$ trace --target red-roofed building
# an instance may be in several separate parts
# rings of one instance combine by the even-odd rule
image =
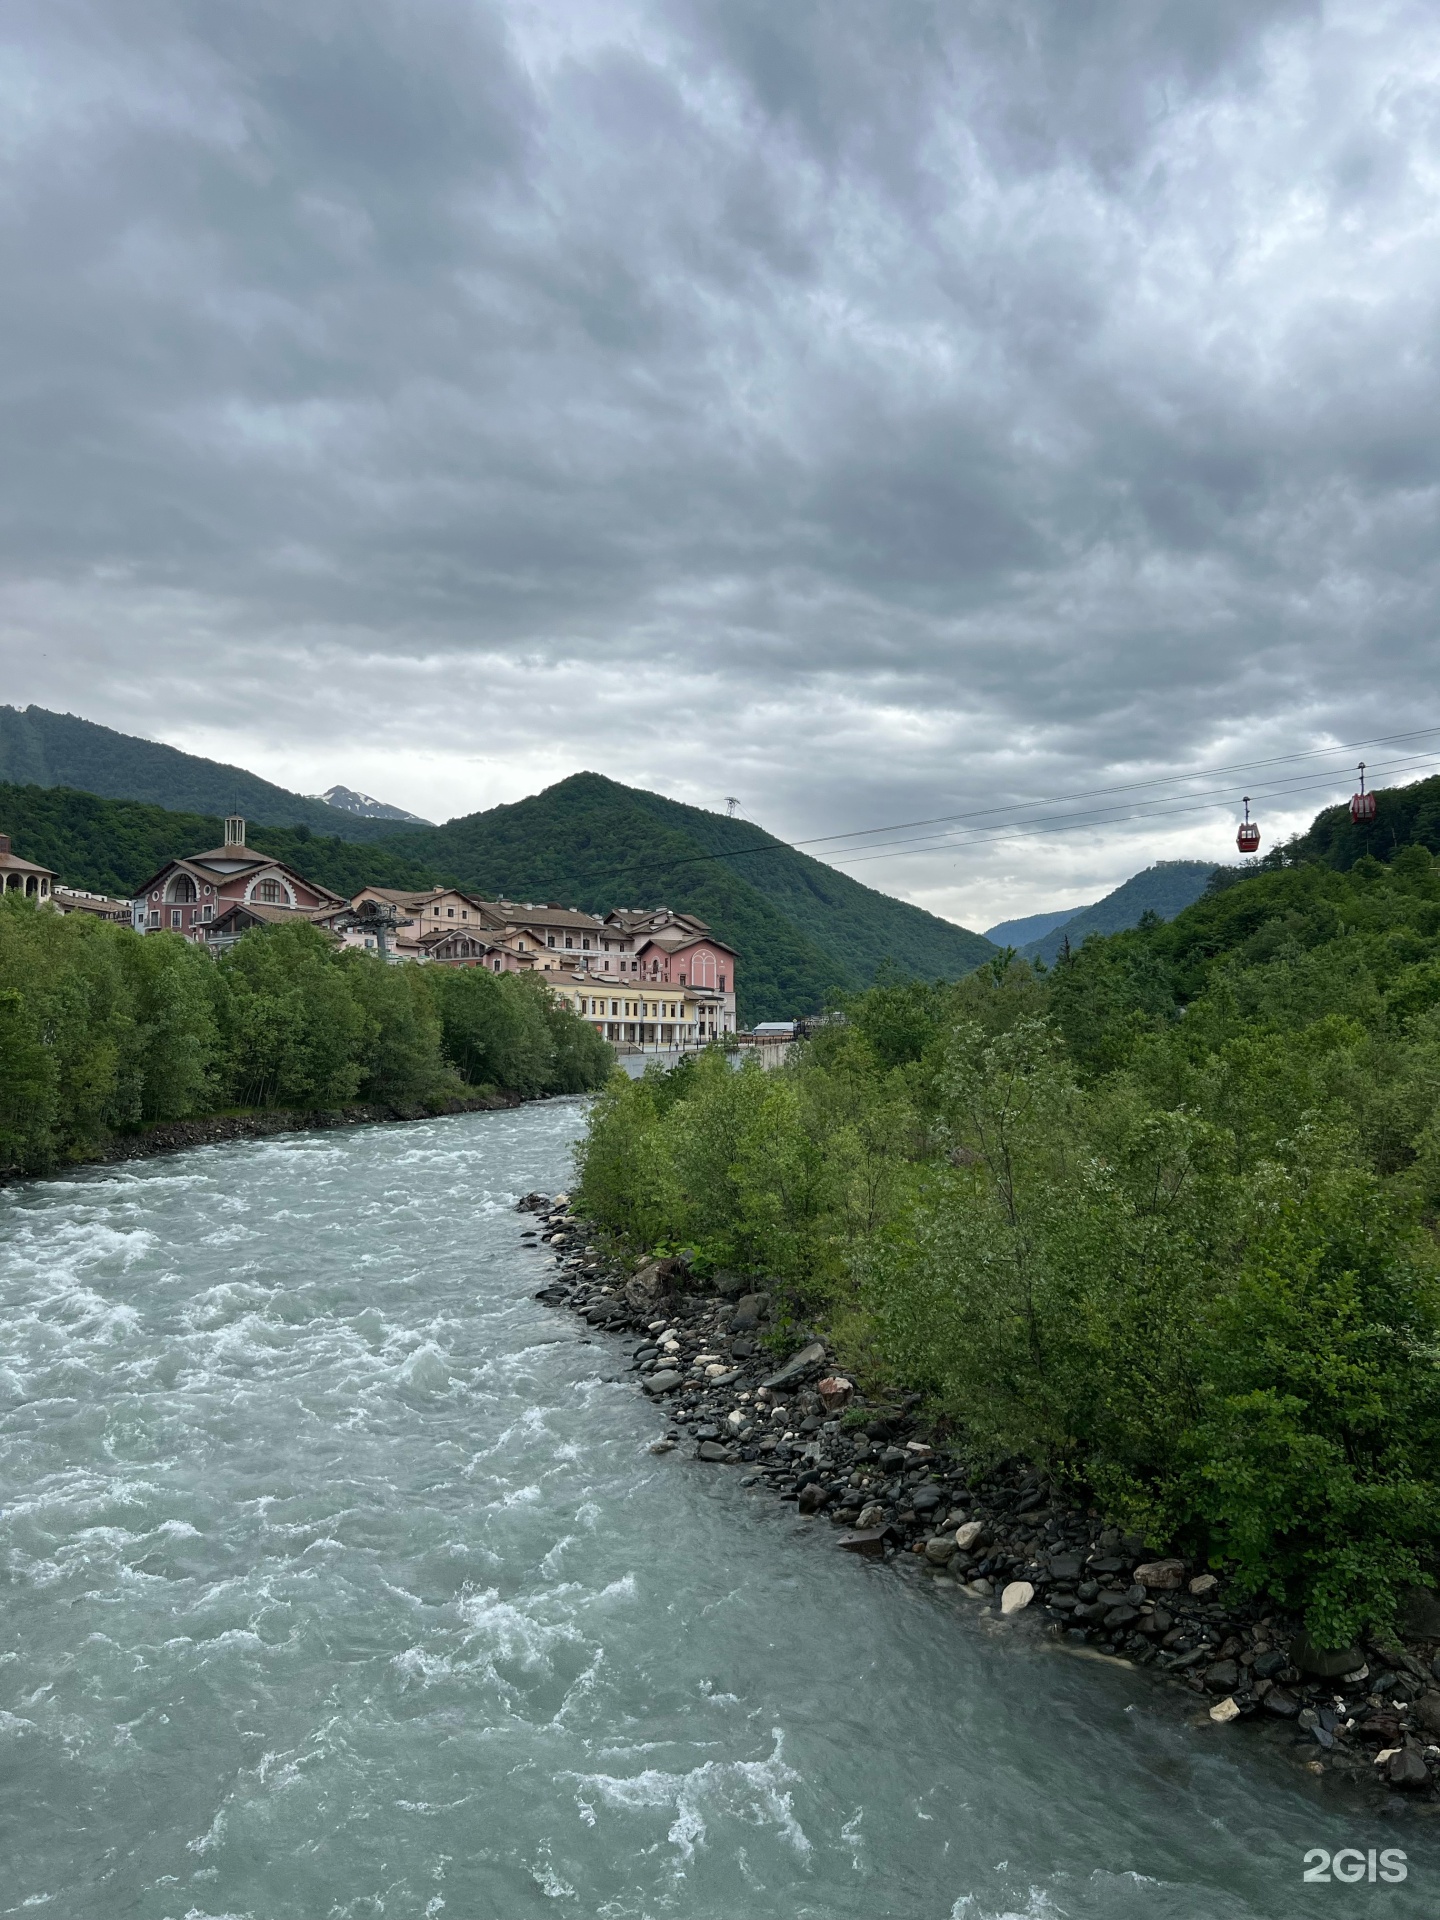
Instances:
[[[342,897],[296,873],[284,863],[245,846],[245,819],[234,815],[226,820],[224,846],[170,861],[147,880],[132,902],[132,922],[137,932],[171,931],[218,948],[234,944],[251,926],[320,919],[348,905]]]

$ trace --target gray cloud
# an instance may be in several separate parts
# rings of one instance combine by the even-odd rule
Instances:
[[[222,10],[181,0],[31,1],[0,94],[7,182],[0,204],[0,384],[10,458],[0,470],[0,613],[7,699],[35,699],[238,758],[310,788],[342,777],[436,814],[516,796],[582,763],[710,804],[739,790],[753,816],[792,834],[961,807],[1440,721],[1435,681],[1440,26],[1421,5],[1319,10],[1297,5],[850,4],[850,0],[309,1]],[[1078,898],[1154,855],[1223,846],[1223,819],[950,851],[855,871],[974,920],[1067,888]]]

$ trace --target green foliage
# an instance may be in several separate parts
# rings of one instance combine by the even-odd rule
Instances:
[[[920,1389],[979,1455],[1029,1454],[1155,1542],[1177,1540],[1251,1590],[1303,1610],[1313,1631],[1330,1643],[1391,1621],[1402,1588],[1434,1579],[1440,1547],[1440,1279],[1440,871],[1422,846],[1350,868],[1278,866],[1219,883],[1177,919],[1090,941],[1046,975],[1007,954],[949,986],[892,979],[850,1000],[779,1072],[733,1071],[718,1057],[606,1090],[579,1158],[585,1208],[635,1244],[691,1244],[703,1258],[773,1277],[872,1383]]]
[[[461,1081],[525,1095],[588,1091],[602,1083],[613,1059],[609,1047],[535,981],[430,966],[389,965],[373,954],[337,951],[331,939],[306,922],[252,930],[217,963],[204,949],[167,932],[145,935],[80,914],[62,916],[12,894],[0,901],[0,1173],[36,1172],[91,1154],[112,1133],[237,1105],[319,1109],[357,1099],[407,1110],[434,1104],[459,1091]],[[502,1017],[483,1032],[480,1015],[465,1021],[464,1009],[495,1007]]]

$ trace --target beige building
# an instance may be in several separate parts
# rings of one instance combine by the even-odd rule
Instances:
[[[40,900],[49,900],[55,879],[53,871],[33,862],[25,860],[13,852],[9,835],[0,833],[0,890]]]
[[[586,1020],[601,1037],[613,1043],[660,1051],[703,1045],[725,1032],[723,997],[701,989],[647,986],[608,978],[592,969],[552,970],[544,982],[577,1016]]]

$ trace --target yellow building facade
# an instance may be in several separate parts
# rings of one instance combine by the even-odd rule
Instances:
[[[724,998],[716,992],[654,983],[612,981],[587,973],[567,971],[545,975],[545,985],[578,1016],[590,1023],[601,1037],[615,1044],[662,1051],[703,1044],[717,1037],[723,1029]]]

